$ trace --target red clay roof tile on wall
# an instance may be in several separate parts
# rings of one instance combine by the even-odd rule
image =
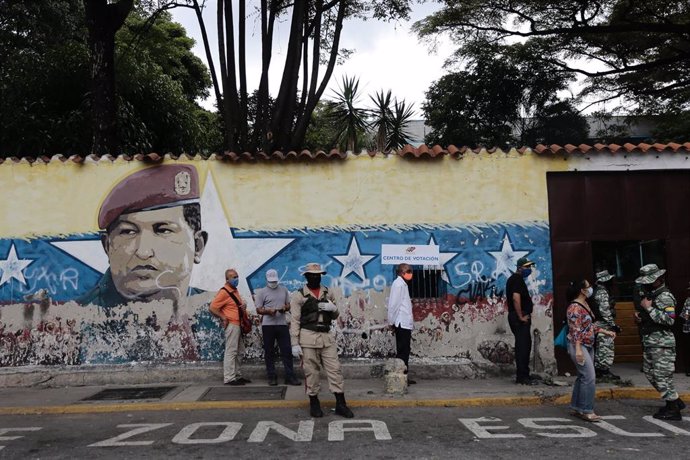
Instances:
[[[322,150],[276,151],[272,153],[260,152],[254,154],[247,152],[238,153],[229,151],[211,154],[207,159],[228,162],[285,161],[293,160],[302,161],[345,159],[350,155],[358,155],[365,153],[372,157],[379,154],[388,155],[392,154],[411,159],[439,158],[448,155],[457,159],[469,153],[477,154],[483,151],[492,154],[503,150],[499,148],[471,148],[467,146],[458,147],[452,144],[445,148],[438,145],[428,146],[423,144],[417,147],[406,145],[402,149],[388,152],[366,151],[356,152],[344,152],[334,148],[327,152]],[[581,144],[577,146],[570,144],[560,145],[556,144],[548,145],[539,144],[533,147],[522,147],[516,150],[520,155],[530,151],[540,155],[574,155],[646,153],[653,154],[662,152],[671,153],[690,153],[690,142],[685,143],[651,144],[642,143],[636,144],[627,143],[623,145],[597,143],[593,145]],[[74,155],[67,157],[61,154],[50,156],[0,158],[0,164],[26,162],[31,163],[48,163],[52,161],[71,161],[76,163],[123,160],[128,161],[139,161],[147,163],[160,163],[166,159],[203,160],[201,156],[184,153],[179,155],[152,153],[145,154],[125,155],[114,156],[110,155],[99,156],[92,154],[84,156]]]

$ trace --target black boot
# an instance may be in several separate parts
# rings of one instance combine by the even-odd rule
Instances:
[[[320,402],[317,395],[313,396],[309,395],[310,403],[310,415],[313,417],[323,417],[323,412],[320,405]]]
[[[680,397],[675,401],[679,411],[680,411],[686,408],[686,404],[682,401]]]
[[[335,413],[342,416],[346,418],[353,418],[354,416],[353,412],[347,407],[344,395],[344,393],[334,393],[336,398]]]
[[[678,404],[676,399],[673,401],[666,401],[666,406],[662,408],[653,415],[654,418],[662,420],[680,421],[682,418]]]

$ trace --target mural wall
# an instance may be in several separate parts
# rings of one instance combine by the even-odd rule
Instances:
[[[46,165],[6,162],[0,166],[0,179],[6,196],[0,206],[4,221],[0,233],[0,365],[121,363],[130,362],[181,362],[221,360],[223,351],[222,330],[208,311],[208,303],[223,283],[223,270],[233,266],[240,274],[240,291],[252,309],[251,293],[264,285],[264,272],[271,267],[279,271],[281,282],[293,291],[304,282],[299,269],[309,262],[320,262],[328,272],[323,281],[336,293],[341,312],[336,331],[342,355],[355,358],[381,358],[394,354],[394,339],[386,329],[386,301],[394,267],[380,264],[381,244],[438,244],[443,265],[429,268],[441,270],[443,296],[414,300],[415,328],[411,353],[418,360],[469,360],[487,370],[513,366],[513,337],[508,327],[504,288],[518,258],[528,255],[538,266],[527,283],[535,301],[534,324],[535,371],[554,370],[551,315],[553,303],[545,174],[563,163],[513,151],[475,154],[424,161],[411,161],[395,156],[351,156],[342,161],[227,163],[211,160],[166,161],[158,165],[104,159],[80,165],[56,160]],[[261,358],[259,327],[247,339],[247,358]]]

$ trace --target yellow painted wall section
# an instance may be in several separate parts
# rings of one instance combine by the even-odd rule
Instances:
[[[183,161],[195,165],[199,172],[202,190],[208,171],[212,173],[231,226],[243,229],[269,230],[274,229],[423,224],[518,222],[548,219],[546,172],[567,170],[567,160],[511,151],[469,153],[458,159],[448,156],[435,159],[407,159],[394,155],[350,155],[343,161],[333,160],[239,163],[198,160]],[[96,220],[101,201],[121,178],[149,165],[144,163],[119,159],[113,162],[104,159],[79,164],[54,160],[48,164],[6,162],[0,165],[0,182],[4,195],[0,205],[2,220],[0,234],[4,237],[29,237],[43,235],[58,235],[98,231]]]

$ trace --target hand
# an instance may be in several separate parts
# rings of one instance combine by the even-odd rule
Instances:
[[[616,335],[617,334],[613,331],[606,331],[607,335],[608,335],[613,338],[615,339]]]
[[[651,309],[652,305],[652,300],[651,300],[647,298],[643,298],[640,303],[641,307],[647,311],[648,311]]]
[[[220,319],[220,323],[223,329],[226,329],[228,325],[228,321],[226,319],[222,318]]]
[[[303,352],[301,346],[298,345],[292,346],[292,353],[293,357],[302,359],[301,358],[303,354]]]
[[[530,316],[528,313],[527,315],[523,315],[520,319],[520,321],[525,323],[529,322],[530,318]]]
[[[277,311],[274,309],[267,309],[269,316],[275,316],[275,315]]]
[[[616,334],[618,334],[622,332],[622,328],[620,326],[616,325],[614,325],[612,329]]]
[[[288,304],[286,304],[282,309],[283,312],[287,312],[290,311],[290,305]]]
[[[318,307],[319,311],[328,312],[332,312],[337,311],[337,308],[335,304],[329,301],[327,302],[320,302],[318,303]]]
[[[576,351],[576,360],[577,364],[582,365],[586,364],[585,363],[585,358],[584,353],[581,348],[578,348]]]

